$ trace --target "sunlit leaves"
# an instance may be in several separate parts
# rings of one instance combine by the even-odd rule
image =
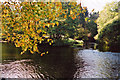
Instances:
[[[115,10],[115,9],[118,10],[120,8],[118,7],[118,2],[117,1],[114,1],[111,3],[106,4],[106,6],[105,5],[103,10],[99,12],[99,16],[97,20],[97,24],[100,25],[98,26],[98,33],[100,33],[100,31],[106,26],[106,24],[108,24],[109,22],[112,23],[112,19],[115,19],[119,15],[119,12],[113,11],[112,10]],[[113,9],[111,10],[111,9]]]
[[[63,4],[60,2],[54,2],[56,3],[48,2],[22,2],[18,4],[13,2],[14,3],[3,3],[2,6],[2,27],[3,25],[2,30],[4,35],[2,36],[8,41],[13,41],[16,47],[21,47],[23,51],[22,50],[21,54],[26,53],[24,52],[28,50],[32,53],[36,53],[34,52],[40,53],[38,47],[38,46],[44,42],[50,44],[48,45],[52,45],[53,41],[53,40],[49,38],[50,34],[47,31],[51,28],[59,27],[60,25],[59,21],[64,21],[70,19],[74,20],[78,17],[80,12],[86,13],[85,12],[85,10],[83,9],[80,10],[81,6],[77,6],[76,2],[71,2],[67,5],[69,5],[71,9],[67,8],[63,8]],[[45,53],[41,53],[41,57],[42,56],[46,53],[49,53],[47,52],[43,52]],[[64,22],[67,24],[69,23]],[[69,13],[69,17],[68,15]]]
[[[59,22],[56,22],[57,26],[59,25]]]

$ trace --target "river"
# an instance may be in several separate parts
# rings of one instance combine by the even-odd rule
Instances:
[[[68,78],[72,78],[70,79],[77,78],[116,78],[120,77],[120,52],[107,52],[99,51],[99,49],[91,47],[85,48],[80,47],[76,48],[66,47],[52,47],[46,48],[49,52],[49,53],[41,57],[40,54],[31,54],[28,52],[22,55],[20,55],[21,50],[20,48],[16,48],[15,46],[11,44],[3,43],[2,46],[2,64],[0,64],[1,74],[1,78],[37,78],[47,80],[45,79],[49,79]]]

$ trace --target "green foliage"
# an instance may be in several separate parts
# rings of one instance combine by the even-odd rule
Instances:
[[[119,25],[120,27],[120,19],[118,13],[119,15],[118,8],[119,2],[114,2],[107,4],[104,9],[100,12],[100,15],[97,21],[97,22],[99,26],[98,27],[98,33],[99,31],[98,35],[98,39],[100,43],[104,43],[111,46],[112,45],[116,45],[116,44],[120,46],[120,30]]]
[[[90,13],[90,19],[96,21],[99,16],[99,12],[92,12],[94,13]]]
[[[25,2],[17,3],[13,2],[9,3],[10,2],[6,2],[2,4],[2,37],[6,39],[5,40],[9,42],[9,41],[14,43],[16,47],[21,47],[23,51],[21,53],[22,55],[25,51],[29,50],[32,53],[41,53],[41,57],[44,53],[49,53],[47,52],[42,53],[39,51],[38,46],[43,43],[47,43],[50,45],[56,40],[62,40],[62,36],[65,37],[72,36],[70,35],[74,32],[78,31],[78,30],[77,26],[80,24],[79,21],[82,21],[81,24],[84,20],[84,16],[88,15],[87,14],[86,9],[83,9],[80,4],[78,6],[76,2],[63,3],[59,2],[53,2],[55,3],[49,2]],[[64,7],[67,6],[69,7]],[[75,34],[77,34],[76,32]],[[81,15],[83,16],[80,16]]]
[[[90,34],[91,32],[91,37],[93,37],[98,33],[97,30],[97,24],[93,21],[91,21],[87,23],[86,26],[86,27],[89,31]]]
[[[13,2],[9,3],[10,2],[6,2],[2,4],[2,38],[5,38],[6,41],[14,43],[16,47],[21,47],[23,51],[22,50],[21,54],[26,53],[24,52],[28,50],[32,53],[40,53],[42,57],[44,53],[45,54],[49,52],[48,51],[41,53],[41,49],[37,49],[40,48],[38,47],[44,44],[55,45],[61,46],[64,45],[70,45],[74,43],[72,42],[70,42],[69,37],[76,39],[77,38],[81,38],[82,40],[86,40],[87,38],[87,34],[90,33],[91,33],[93,37],[97,32],[96,31],[96,25],[93,20],[89,21],[89,17],[87,20],[88,12],[87,7],[82,7],[80,3],[80,5],[77,5],[77,2],[25,2],[17,3]]]
[[[119,29],[120,23],[120,19],[116,20],[114,20],[113,23],[111,23],[105,26],[101,31],[99,36],[99,40],[100,42],[104,42],[106,44],[111,45],[116,44],[120,45],[120,27]]]
[[[56,25],[55,24],[54,28],[49,28],[47,32],[49,33],[52,39],[54,39],[54,40],[57,45],[58,41],[56,40],[61,40],[69,38],[69,37],[74,38],[77,36],[79,36],[81,31],[80,28],[83,28],[85,23],[85,16],[87,16],[87,8],[82,8],[82,6],[76,4],[76,2],[70,2],[72,3],[68,2],[62,2],[62,9],[66,10],[65,11],[65,12],[64,14],[60,14],[59,24],[58,26]]]
[[[85,17],[85,31],[83,32],[87,31],[85,35],[86,36],[84,40],[88,40],[88,37],[94,38],[93,37],[98,33],[97,28],[96,19],[97,19],[99,15],[98,12],[93,12],[92,14],[90,13],[88,17]]]
[[[50,26],[54,26],[55,24],[59,25],[58,21],[55,19],[58,19],[58,14],[65,12],[63,11],[61,3],[53,3],[45,2],[47,3],[39,2],[23,2],[16,4],[18,3],[13,2],[13,3],[6,2],[2,4],[2,32],[3,38],[4,38],[8,41],[12,41],[15,45],[17,47],[21,47],[23,51],[21,54],[28,50],[32,53],[36,52],[39,53],[40,53],[38,49],[38,44],[40,44],[44,42],[47,43],[51,44],[53,41],[46,35],[50,35],[46,32],[46,30],[45,28],[49,29]],[[12,6],[14,7],[11,7]],[[54,21],[55,20],[57,21]],[[49,22],[50,21],[52,22]]]
[[[100,12],[99,17],[97,20],[97,24],[99,25],[98,28],[98,32],[100,32],[103,27],[104,29],[104,24],[106,23],[118,15],[118,2],[114,2],[110,3],[106,4],[106,5],[102,11]]]

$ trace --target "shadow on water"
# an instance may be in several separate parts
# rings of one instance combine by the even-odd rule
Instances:
[[[0,66],[2,69],[2,77],[5,78],[36,78],[45,79],[68,78],[116,78],[120,72],[120,53],[108,52],[103,52],[98,51],[98,45],[93,43],[88,44],[90,45],[85,46],[82,48],[61,47],[49,47],[43,46],[39,48],[42,50],[48,50],[49,52],[49,53],[41,57],[40,54],[31,54],[28,52],[22,55],[20,55],[21,50],[20,48],[16,48],[13,44],[3,43],[2,48],[2,65],[0,65]]]
[[[98,46],[97,46],[99,50],[99,51],[108,52],[119,52],[120,54],[120,44],[114,44],[110,45],[102,44],[98,44]]]
[[[84,43],[83,49],[87,49],[91,48],[96,50],[96,49],[100,51],[101,52],[115,52],[120,53],[120,44],[113,44],[109,45],[102,43],[98,43],[98,44],[93,42],[89,42],[85,44]]]
[[[44,56],[41,57],[40,54],[34,54],[26,53],[22,55],[19,54],[21,50],[18,48],[14,48],[16,47],[11,44],[3,43],[2,50],[2,77],[9,78],[9,77],[12,78],[12,77],[19,78],[44,78],[42,79],[51,78],[73,78],[74,73],[76,69],[75,65],[74,60],[73,48],[67,47],[49,47],[46,49],[50,52]]]

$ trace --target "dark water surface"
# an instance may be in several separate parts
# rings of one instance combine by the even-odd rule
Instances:
[[[87,49],[80,48],[62,47],[50,47],[46,49],[50,52],[49,53],[41,57],[40,54],[34,54],[26,53],[22,55],[20,55],[21,48],[16,48],[11,44],[2,43],[2,63],[0,66],[1,70],[2,69],[1,73],[2,73],[1,77],[4,78],[35,78],[46,79],[67,78],[114,78],[118,77],[118,75],[120,71],[120,53],[118,52],[100,52],[97,48],[96,50],[92,49],[97,47],[93,46],[87,47]]]

